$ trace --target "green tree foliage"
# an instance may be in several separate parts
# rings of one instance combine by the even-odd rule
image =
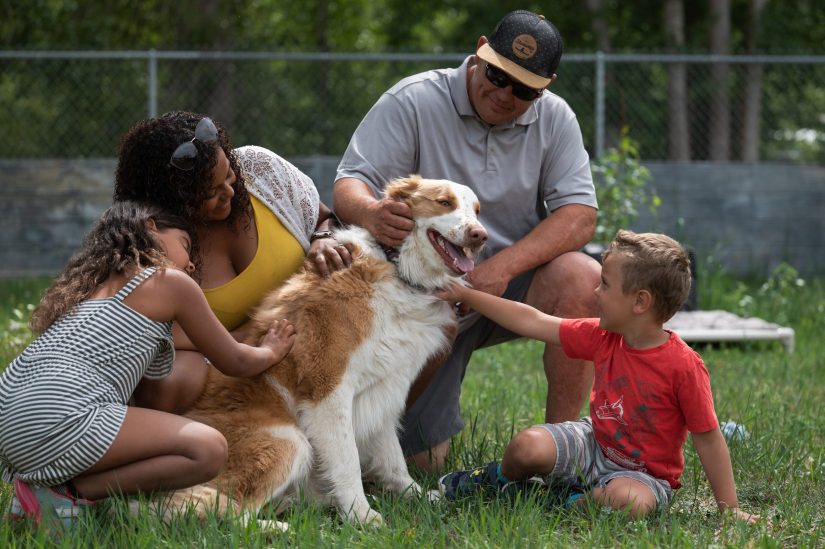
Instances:
[[[549,5],[543,2],[503,0],[494,4],[481,0],[368,0],[307,0],[300,2],[281,0],[255,0],[247,2],[222,2],[218,0],[181,0],[174,2],[153,0],[1,0],[0,5],[0,49],[154,49],[271,51],[456,52],[471,51],[478,36],[489,32],[504,12],[526,8],[547,15],[562,31],[568,51],[594,51],[596,43],[590,16],[581,0],[560,0]],[[770,0],[761,22],[759,51],[766,53],[821,53],[825,38],[825,11],[820,0]],[[604,0],[604,10],[615,51],[662,51],[664,43],[660,0]],[[707,52],[708,2],[685,2],[686,52]],[[744,52],[748,0],[732,0],[732,53]]]
[[[592,52],[598,42],[584,0],[559,0],[551,4],[532,1],[410,0],[253,0],[235,3],[217,0],[142,1],[120,0],[0,0],[0,50],[183,50],[200,51],[472,53],[479,36],[490,32],[498,19],[508,10],[524,8],[543,13],[562,30],[567,52]],[[406,75],[456,62],[314,62],[207,60],[159,61],[158,111],[186,109],[210,113],[230,127],[236,144],[258,143],[285,154],[340,154],[361,117],[383,91]],[[147,113],[147,60],[0,60],[0,109],[5,137],[0,137],[0,155],[16,157],[113,156],[121,133]],[[811,87],[787,93],[781,71],[766,68],[762,140],[770,158],[822,159],[821,141],[806,145],[807,135],[823,136],[821,88]],[[609,68],[607,98],[614,111],[606,143],[614,146],[620,138],[620,127],[629,126],[643,153],[659,149],[666,130],[666,68],[658,64],[636,68],[634,79],[623,78],[623,65]],[[821,52],[825,37],[825,11],[820,0],[770,0],[762,18],[757,51],[768,53]],[[613,52],[658,52],[665,47],[660,0],[604,0],[603,6]],[[587,143],[593,138],[593,65],[563,62],[552,90],[566,99],[578,114]],[[709,27],[707,2],[685,2],[686,53],[706,53]],[[732,0],[732,53],[744,52],[748,0]],[[702,105],[708,93],[705,67],[691,66],[688,73],[692,101],[701,122]],[[694,136],[694,159],[708,154],[702,135]],[[634,93],[641,86],[650,90],[645,101],[636,101]],[[644,135],[634,130],[634,123],[648,129]],[[812,121],[800,129],[801,120]]]
[[[646,186],[652,177],[649,170],[640,164],[637,143],[629,137],[627,128],[623,128],[617,147],[609,149],[600,157],[594,160],[592,169],[599,207],[599,215],[594,242],[609,243],[619,229],[630,227],[642,208],[647,208],[651,214],[655,215],[661,203],[660,197],[651,189]]]

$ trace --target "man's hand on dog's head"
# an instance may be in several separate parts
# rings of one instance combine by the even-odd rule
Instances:
[[[383,245],[393,247],[399,246],[414,227],[411,209],[406,203],[385,198],[374,203],[368,224],[365,228]]]

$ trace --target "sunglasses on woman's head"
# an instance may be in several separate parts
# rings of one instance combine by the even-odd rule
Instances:
[[[192,140],[181,143],[172,154],[170,161],[171,165],[183,171],[189,171],[193,169],[198,155],[198,150],[194,143],[195,140],[205,143],[212,143],[217,141],[218,137],[218,131],[212,120],[208,117],[204,117],[198,123],[195,129],[195,134]]]
[[[505,88],[508,86],[512,86],[512,95],[521,100],[528,101],[532,101],[539,97],[543,90],[537,90],[514,81],[503,71],[487,63],[486,68],[485,75],[489,82],[499,88]]]

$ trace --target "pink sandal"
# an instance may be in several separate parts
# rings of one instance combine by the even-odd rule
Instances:
[[[14,495],[19,503],[22,511],[23,515],[33,518],[38,525],[41,521],[42,517],[39,503],[30,486],[26,483],[19,480],[14,480]]]
[[[23,516],[31,518],[39,525],[45,521],[49,524],[58,523],[64,530],[72,527],[83,510],[95,504],[95,501],[72,497],[64,485],[52,487],[33,488],[27,483],[20,480],[14,480],[15,497],[18,502]]]

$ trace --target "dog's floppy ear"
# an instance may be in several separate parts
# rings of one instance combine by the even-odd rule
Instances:
[[[413,193],[419,189],[421,178],[419,175],[411,175],[406,178],[398,178],[393,180],[387,185],[386,192],[386,196],[392,200],[405,201],[410,198]]]

